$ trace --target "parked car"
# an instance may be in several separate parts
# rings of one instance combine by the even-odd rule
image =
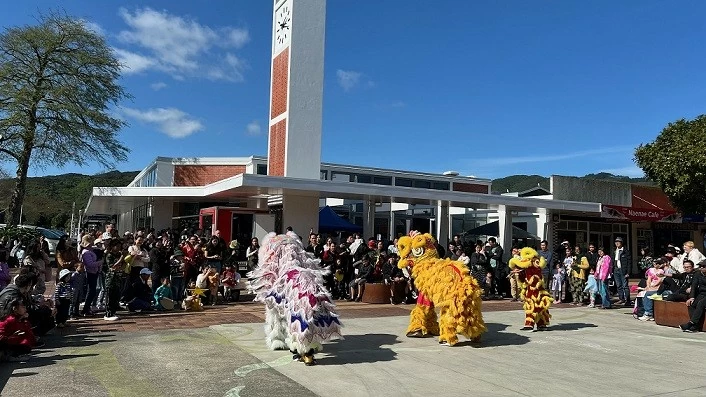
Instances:
[[[56,254],[56,247],[61,236],[68,234],[59,230],[49,229],[42,227],[35,226],[29,225],[18,225],[19,228],[31,229],[35,230],[40,233],[44,237],[48,244],[50,253],[49,252],[49,256],[50,262],[52,266],[56,266],[55,260]],[[0,229],[6,226],[5,224],[0,224]]]

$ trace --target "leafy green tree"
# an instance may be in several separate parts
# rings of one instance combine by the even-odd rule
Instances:
[[[38,217],[36,221],[36,226],[44,227],[46,228],[50,228],[51,226],[51,220],[49,216],[45,213],[44,212],[40,212]]]
[[[64,212],[60,212],[52,218],[51,225],[53,228],[62,229],[66,228],[70,220],[70,215]]]
[[[685,214],[706,214],[706,201],[703,194],[706,189],[706,115],[701,115],[693,120],[680,119],[667,125],[652,143],[640,145],[635,151],[635,161],[649,179],[656,182],[670,199],[673,205]]]
[[[126,159],[129,150],[117,140],[117,133],[124,125],[123,121],[111,115],[111,108],[129,96],[118,83],[121,66],[115,55],[102,36],[89,30],[81,20],[54,13],[40,18],[37,25],[9,28],[0,35],[0,155],[0,159],[16,164],[15,179],[8,211],[8,224],[20,223],[20,209],[24,200],[29,166],[40,167],[47,166],[60,167],[70,163],[81,165],[96,161],[103,167]]]

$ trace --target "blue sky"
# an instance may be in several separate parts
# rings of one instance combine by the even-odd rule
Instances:
[[[663,1],[435,1],[358,1],[328,0],[322,161],[358,165],[435,172],[458,170],[461,174],[493,178],[519,173],[577,175],[605,171],[635,176],[641,174],[631,160],[636,145],[653,140],[668,122],[684,117],[690,119],[704,112],[706,97],[706,59],[704,55],[706,2],[682,1],[678,7]],[[135,99],[123,103],[119,113],[131,124],[119,136],[131,150],[129,161],[116,165],[119,170],[140,170],[156,156],[242,156],[266,154],[272,1],[229,0],[200,3],[185,1],[107,2],[31,0],[4,4],[0,19],[0,27],[32,23],[37,13],[61,6],[68,14],[83,18],[104,36],[128,66],[121,81]],[[106,167],[96,163],[90,167],[34,170],[33,175],[69,172],[97,173]]]

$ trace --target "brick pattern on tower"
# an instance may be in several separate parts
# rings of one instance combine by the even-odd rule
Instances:
[[[473,184],[467,183],[453,182],[453,186],[452,190],[454,191],[472,193],[480,193],[489,194],[489,185]]]
[[[285,172],[285,158],[286,136],[286,119],[284,119],[275,124],[270,127],[268,164],[268,175],[275,176],[284,176]]]
[[[176,165],[174,169],[174,186],[204,186],[233,176],[246,173],[246,165]]]
[[[287,48],[274,58],[272,66],[272,86],[271,109],[271,120],[284,113],[287,109],[288,83],[289,50],[289,49]]]

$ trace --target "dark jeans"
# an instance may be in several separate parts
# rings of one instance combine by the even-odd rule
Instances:
[[[628,281],[623,273],[622,269],[616,268],[614,271],[613,275],[616,286],[618,298],[623,301],[627,304],[630,302],[630,293],[628,287]]]
[[[119,302],[121,297],[120,287],[118,283],[113,282],[112,285],[108,284],[107,287],[105,296],[106,302],[106,317],[113,317],[120,308]]]
[[[183,298],[184,289],[185,287],[184,282],[184,278],[182,277],[176,277],[172,276],[171,279],[171,286],[174,300],[177,301],[181,301]]]
[[[663,298],[667,301],[681,302],[685,302],[689,299],[689,295],[687,294],[673,293],[674,294],[670,294]]]
[[[131,311],[140,310],[147,310],[151,308],[151,302],[149,302],[136,298],[127,305],[129,310]]]
[[[85,302],[84,307],[82,312],[85,314],[91,312],[91,306],[93,302],[97,295],[97,291],[98,273],[86,273],[87,284],[88,286],[88,291]]]
[[[704,315],[704,311],[706,310],[706,294],[702,293],[695,298],[691,306],[688,306],[688,309],[690,317],[691,323],[698,325],[700,324],[702,320]]]
[[[61,324],[66,323],[69,317],[69,312],[71,304],[71,299],[67,298],[59,298],[57,302],[58,302],[57,309],[55,317],[56,324]]]

